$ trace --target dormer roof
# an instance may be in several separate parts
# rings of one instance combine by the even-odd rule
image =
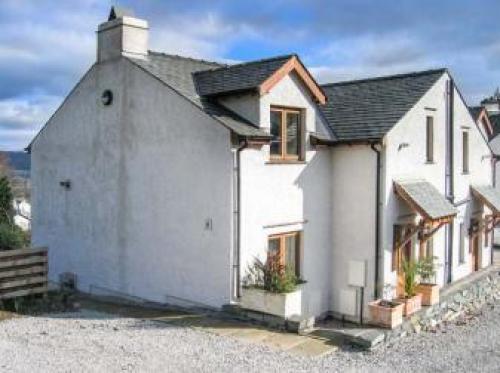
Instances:
[[[257,92],[261,95],[268,93],[283,77],[292,72],[295,72],[316,101],[321,104],[326,104],[326,96],[322,89],[304,66],[297,55],[291,54],[232,65],[227,65],[207,70],[196,72],[194,76],[196,83],[198,95],[208,97],[225,95],[251,91]]]

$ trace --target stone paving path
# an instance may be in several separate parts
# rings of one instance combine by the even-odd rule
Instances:
[[[138,307],[118,305],[86,299],[81,302],[83,307],[109,313],[117,314],[123,316],[164,323],[173,326],[184,327],[220,336],[232,338],[247,343],[257,344],[278,350],[301,356],[313,357],[320,356],[337,351],[339,347],[328,339],[314,336],[302,336],[292,333],[282,332],[243,322],[232,320],[221,319],[203,314],[193,314],[169,310],[155,310]]]

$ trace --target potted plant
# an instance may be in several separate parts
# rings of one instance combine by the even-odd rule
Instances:
[[[429,306],[439,303],[439,285],[435,284],[435,279],[436,269],[435,260],[437,260],[437,257],[429,257],[421,258],[418,264],[418,269],[417,271],[420,278],[420,282],[417,287],[417,292],[422,294],[422,305]]]
[[[295,275],[292,270],[279,263],[277,259],[271,257],[264,263],[257,258],[251,267],[249,267],[243,288],[241,300],[240,304],[243,308],[283,317],[287,319],[291,318],[296,319],[300,319],[302,308],[302,291],[299,286],[305,282]]]
[[[404,306],[403,311],[403,316],[408,316],[412,314],[421,309],[422,294],[417,292],[417,284],[416,280],[418,269],[418,265],[415,261],[411,260],[404,260],[402,264],[402,268],[404,272],[404,291],[405,293],[403,298],[399,299]]]
[[[369,307],[371,319],[372,323],[376,325],[393,329],[401,324],[402,324],[403,310],[404,304],[390,300],[392,297],[392,292],[393,288],[389,283],[384,286],[383,298],[369,303]]]

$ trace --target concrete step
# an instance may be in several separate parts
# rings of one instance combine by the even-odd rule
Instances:
[[[334,325],[321,325],[314,328],[309,335],[327,339],[336,344],[351,344],[363,349],[370,349],[381,343],[385,340],[385,332],[381,329],[370,327],[341,327]]]

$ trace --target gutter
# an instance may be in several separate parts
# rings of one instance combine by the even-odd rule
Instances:
[[[381,225],[380,212],[381,190],[380,183],[381,185],[381,150],[376,147],[377,143],[371,143],[370,146],[372,150],[376,153],[376,186],[375,227],[375,270],[374,279],[375,283],[374,290],[374,299],[379,299],[379,288],[380,256],[380,235]]]
[[[240,298],[241,294],[241,267],[240,263],[241,243],[241,152],[248,147],[249,143],[245,138],[240,144],[236,151],[236,167],[234,171],[236,174],[236,180],[235,197],[233,200],[233,214],[235,222],[234,227],[233,268],[232,272],[233,276],[232,287],[233,285],[233,292],[232,296],[233,300]]]

